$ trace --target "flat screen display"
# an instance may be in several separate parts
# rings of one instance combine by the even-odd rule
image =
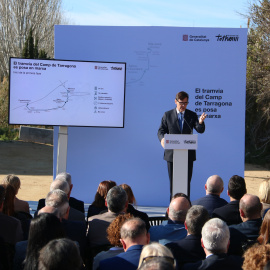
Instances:
[[[112,62],[77,61],[61,60],[48,60],[15,58],[11,57],[10,62],[9,109],[9,124],[40,125],[65,126],[111,127],[124,128],[125,96],[126,63]]]

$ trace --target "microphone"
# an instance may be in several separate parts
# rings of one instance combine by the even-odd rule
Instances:
[[[185,118],[184,116],[184,120],[185,122],[188,126],[191,132],[190,134],[193,134],[193,129],[191,129],[190,125],[188,123]]]

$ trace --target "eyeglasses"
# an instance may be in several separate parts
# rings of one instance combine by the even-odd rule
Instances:
[[[189,102],[181,102],[177,100],[177,102],[181,105],[186,105],[184,106],[188,105]]]
[[[165,260],[173,265],[174,265],[174,258],[167,256],[149,256],[144,258],[143,257],[142,263],[144,263],[155,258],[160,258]]]

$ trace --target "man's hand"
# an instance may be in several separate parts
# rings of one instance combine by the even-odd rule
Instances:
[[[161,141],[161,145],[164,149],[165,146],[164,143],[165,145],[164,140],[164,139],[163,137]]]
[[[204,121],[207,115],[208,114],[203,113],[200,117],[199,120],[199,124],[202,124]]]

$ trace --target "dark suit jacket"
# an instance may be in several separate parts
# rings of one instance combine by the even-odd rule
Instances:
[[[121,253],[118,255],[114,257],[107,259],[101,261],[98,269],[103,270],[135,270],[138,268],[139,260],[143,245],[135,245],[130,247],[129,247],[126,252]]]
[[[230,232],[230,243],[229,247],[228,254],[240,255],[241,256],[242,255],[246,245],[250,245],[254,243],[257,239],[259,235],[260,228],[262,223],[262,219],[260,217],[259,219],[249,220],[246,221],[236,225],[233,225],[229,226]]]
[[[172,242],[165,245],[167,247],[171,250],[173,254],[176,261],[177,267],[178,268],[180,268],[183,264],[187,263],[196,262],[205,259],[205,253],[201,245],[201,236],[193,235],[187,235],[186,238],[180,240],[176,242]]]
[[[71,207],[83,213],[84,214],[85,214],[84,203],[84,202],[72,197],[70,197],[69,202],[70,207]],[[45,206],[45,199],[40,199],[38,203],[37,212],[42,208]]]
[[[220,254],[216,255],[212,255],[205,259],[196,263],[185,264],[182,268],[184,270],[229,270],[241,270],[242,268],[243,259],[239,256],[230,256],[226,254]]]
[[[184,119],[183,129],[181,133],[176,108],[173,108],[175,109],[165,112],[165,113],[162,118],[160,127],[159,128],[158,133],[158,137],[160,141],[162,140],[165,134],[192,134],[194,129],[199,133],[203,133],[205,130],[205,124],[199,124],[198,118],[196,113],[187,109],[185,110]],[[166,161],[173,162],[173,150],[165,150],[164,153],[164,158]],[[195,150],[189,150],[189,157],[192,161],[196,160],[196,154]]]
[[[213,211],[212,216],[214,218],[219,218],[226,222],[228,226],[230,225],[242,223],[242,220],[240,216],[239,207],[239,201],[231,201],[231,202],[227,204],[224,206],[217,208]]]
[[[221,207],[227,204],[228,202],[222,198],[221,198],[217,195],[211,194],[209,194],[205,196],[192,202],[192,205],[201,205],[206,208],[210,216],[211,216],[214,209]]]
[[[89,244],[90,247],[94,247],[104,245],[110,245],[110,243],[107,238],[107,233],[106,231],[111,222],[119,215],[111,212],[107,212],[105,213],[93,216],[89,218],[88,219],[88,227],[87,240]]]

